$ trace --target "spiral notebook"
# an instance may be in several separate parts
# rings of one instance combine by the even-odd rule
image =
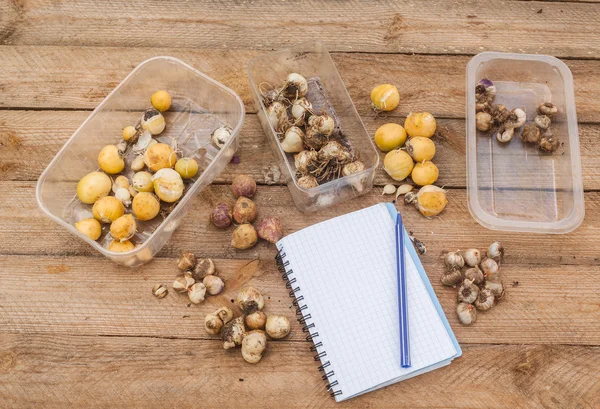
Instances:
[[[397,292],[397,274],[395,264],[395,220],[396,210],[393,205],[380,204],[322,222],[287,236],[277,243],[279,254],[276,261],[297,308],[297,314],[309,341],[313,342],[311,349],[321,364],[319,368],[330,392],[339,402],[447,365],[455,358],[461,355],[461,350],[451,329],[417,255],[405,230],[405,247],[410,343],[412,368],[400,368],[399,314]]]

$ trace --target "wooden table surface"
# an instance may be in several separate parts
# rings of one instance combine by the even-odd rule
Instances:
[[[600,3],[591,0],[558,2],[516,1],[373,2],[368,0],[289,2],[267,1],[99,1],[0,0],[0,235],[0,408],[127,407],[237,407],[569,408],[600,408],[600,153],[600,79]],[[281,216],[288,234],[317,222],[388,199],[381,196],[382,187],[391,180],[379,169],[375,187],[368,195],[311,215],[297,211],[285,184],[265,185],[264,168],[276,163],[257,118],[244,68],[251,57],[316,37],[325,41],[353,100],[371,135],[384,122],[401,121],[409,110],[430,111],[438,118],[442,134],[436,139],[441,185],[449,186],[449,206],[439,219],[428,220],[408,208],[403,213],[407,227],[429,248],[422,261],[465,354],[447,367],[337,405],[329,396],[300,326],[295,321],[289,338],[272,342],[260,365],[245,364],[238,351],[223,351],[220,341],[204,333],[203,316],[220,305],[228,305],[240,287],[251,283],[268,297],[266,311],[292,316],[291,301],[274,265],[274,246],[263,243],[248,251],[235,251],[229,246],[230,234],[210,227],[207,214],[217,199],[230,194],[228,185],[236,173],[252,174],[260,184],[256,198],[261,214]],[[116,266],[46,217],[37,208],[34,191],[40,173],[92,109],[140,62],[157,54],[177,57],[235,90],[245,102],[247,113],[241,135],[240,164],[232,164],[197,198],[180,228],[153,261],[135,270]],[[465,67],[471,56],[485,50],[549,54],[562,58],[573,72],[580,136],[587,217],[576,231],[565,235],[543,235],[490,231],[477,224],[467,209],[465,185]],[[455,316],[455,292],[440,285],[442,250],[486,246],[496,239],[508,248],[502,271],[509,290],[506,300],[469,327],[460,326]],[[153,284],[173,281],[176,257],[185,249],[213,259],[226,281],[226,292],[198,306],[189,306],[173,291],[162,301],[150,295]],[[385,118],[373,118],[368,94],[374,85],[386,82],[399,86],[401,106]]]

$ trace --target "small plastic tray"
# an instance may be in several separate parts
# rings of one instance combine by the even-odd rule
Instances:
[[[324,44],[318,41],[311,41],[255,58],[249,62],[248,70],[254,103],[258,110],[259,119],[268,138],[275,156],[279,158],[280,168],[285,175],[287,184],[297,208],[305,212],[312,212],[364,194],[372,188],[375,171],[379,163],[379,155],[361,120],[337,70]],[[308,98],[317,112],[324,110],[335,119],[336,125],[334,135],[343,133],[346,140],[358,154],[358,158],[366,165],[364,171],[327,182],[314,188],[308,189],[298,186],[295,174],[294,156],[283,151],[273,128],[266,117],[266,107],[263,102],[259,87],[264,82],[278,87],[292,71],[304,76],[309,84]]]
[[[152,259],[171,236],[191,206],[193,198],[219,175],[231,159],[238,147],[238,134],[243,124],[245,110],[242,101],[235,92],[177,59],[170,57],[157,57],[145,61],[138,66],[116,87],[75,132],[54,158],[39,178],[36,190],[38,205],[46,215],[88,243],[103,255],[120,264],[132,267],[140,265]],[[107,250],[110,239],[106,225],[99,241],[93,241],[75,229],[74,224],[85,213],[89,212],[92,206],[81,203],[76,196],[76,187],[79,180],[88,173],[98,170],[97,155],[106,144],[115,144],[121,141],[122,127],[135,124],[150,105],[150,96],[158,89],[168,90],[173,100],[171,108],[164,114],[167,124],[164,132],[154,138],[158,141],[172,145],[175,141],[181,156],[194,157],[200,165],[198,174],[187,187],[183,197],[174,208],[167,209],[169,214],[163,219],[160,215],[148,222],[137,221],[138,231],[132,240],[136,248],[128,252],[120,253]],[[225,124],[232,128],[232,139],[220,150],[211,144],[211,133],[218,127]],[[129,166],[135,155],[126,155],[126,176],[132,176]]]
[[[473,57],[467,67],[467,184],[469,209],[474,218],[485,227],[498,230],[547,233],[567,233],[578,227],[584,217],[584,202],[581,171],[581,163],[572,74],[567,66],[560,60],[551,56],[484,52]],[[562,143],[558,150],[551,154],[542,152],[535,146],[520,142],[520,132],[516,132],[511,142],[506,144],[499,143],[493,135],[475,130],[475,86],[481,78],[488,78],[498,88],[494,104],[504,104],[508,109],[519,108],[525,109],[528,123],[535,118],[537,105],[546,102],[553,102],[560,112],[553,119],[552,130]]]

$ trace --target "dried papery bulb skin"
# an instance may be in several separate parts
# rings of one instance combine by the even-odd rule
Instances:
[[[524,128],[521,134],[521,139],[523,142],[535,144],[539,143],[541,137],[541,133],[539,128],[533,123],[528,123]]]
[[[442,284],[448,286],[454,286],[462,282],[463,280],[463,276],[460,270],[459,269],[455,269],[448,272],[442,275],[441,280]]]
[[[210,313],[205,316],[204,322],[204,326],[207,333],[211,335],[216,335],[220,333],[224,325],[223,321],[214,313]]]
[[[462,256],[466,265],[470,267],[474,267],[478,266],[481,261],[481,252],[477,249],[475,249],[471,248],[473,249],[468,249],[463,252]]]
[[[305,77],[300,74],[296,73],[291,73],[287,76],[285,85],[283,90],[283,94],[286,98],[293,99],[304,97],[308,91],[308,83]]]
[[[210,295],[216,295],[220,294],[223,290],[225,285],[223,281],[220,277],[212,275],[207,275],[203,280],[203,284],[205,285],[207,293]]]
[[[241,174],[235,176],[232,182],[231,188],[236,198],[243,197],[252,198],[256,194],[257,186],[255,180],[250,176],[245,174]]]
[[[485,288],[489,289],[494,295],[497,300],[499,300],[503,298],[505,294],[504,284],[500,281],[493,281],[487,280],[485,284]]]
[[[152,291],[153,295],[160,299],[165,297],[168,293],[168,289],[163,285],[161,284],[157,284],[153,287]]]
[[[215,275],[216,273],[215,266],[213,260],[209,258],[202,258],[198,259],[194,268],[191,275],[197,281],[202,281],[206,276],[211,275]]]
[[[239,197],[234,206],[233,211],[233,219],[238,223],[252,223],[256,219],[257,215],[257,207],[255,203],[250,199],[245,197]]]
[[[492,117],[489,113],[485,112],[478,112],[476,115],[476,129],[483,132],[486,132],[490,130],[492,121]]]
[[[179,276],[173,281],[172,288],[176,291],[181,294],[187,293],[188,289],[195,283],[195,280],[190,276],[186,274],[184,274]]]
[[[258,363],[260,361],[267,346],[267,338],[264,331],[259,330],[255,330],[247,333],[242,342],[242,356],[245,361],[252,364]]]
[[[221,202],[214,208],[210,216],[210,220],[212,224],[216,227],[220,229],[224,229],[228,227],[232,224],[232,209],[230,205],[226,203]]]
[[[486,78],[482,78],[478,83],[475,90],[476,94],[476,98],[478,102],[484,102],[489,103],[493,102],[497,92],[496,88],[492,81]]]
[[[554,104],[550,102],[546,102],[538,106],[537,110],[539,114],[544,115],[545,115],[551,118],[558,113],[558,108]]]
[[[184,252],[179,258],[177,264],[178,269],[182,271],[191,270],[195,267],[197,261],[196,257],[193,253],[189,252]]]
[[[476,320],[477,316],[477,310],[472,304],[468,303],[460,302],[457,306],[457,315],[460,322],[465,325],[469,325],[473,324]]]
[[[194,283],[188,290],[188,297],[191,302],[195,304],[199,304],[204,301],[206,293],[207,290],[205,285],[202,283]]]
[[[286,316],[273,314],[267,316],[266,327],[266,331],[269,336],[274,339],[279,339],[283,338],[288,335],[291,329],[290,321]]]
[[[233,319],[233,312],[231,308],[227,307],[221,307],[215,311],[214,314],[218,316],[223,322],[225,325]]]
[[[545,130],[549,128],[551,124],[551,120],[548,116],[544,115],[539,115],[534,118],[534,124],[539,128],[542,130]]]
[[[480,267],[483,272],[484,276],[485,274],[486,279],[493,279],[493,277],[497,276],[499,272],[499,267],[497,263],[494,259],[490,258],[486,258],[480,263]]]
[[[240,290],[237,296],[237,302],[240,307],[246,314],[250,314],[256,311],[263,309],[264,305],[264,298],[260,291],[253,287],[249,286]]]
[[[504,254],[504,248],[500,242],[496,241],[495,241],[488,247],[487,252],[487,257],[492,259],[498,262],[500,261]]]
[[[488,310],[494,306],[495,298],[494,294],[489,288],[481,289],[477,298],[474,303],[475,307],[479,310],[485,311]]]
[[[264,312],[260,311],[256,311],[245,316],[245,324],[248,329],[252,330],[256,330],[260,329],[264,331],[267,320],[267,316]]]
[[[484,280],[484,275],[482,271],[477,267],[472,267],[474,268],[467,269],[465,272],[464,277],[475,284],[481,284]]]
[[[239,317],[232,320],[225,324],[221,331],[221,337],[224,342],[223,346],[225,350],[226,349],[234,348],[241,345],[242,341],[246,334],[246,331],[243,317]]]
[[[271,243],[275,243],[280,240],[283,236],[283,230],[281,222],[279,218],[275,217],[264,217],[260,222],[257,227],[257,231],[258,237]]]
[[[444,261],[447,268],[452,269],[459,269],[463,267],[465,263],[463,258],[460,252],[458,251],[453,251],[446,253],[444,257]]]
[[[138,155],[132,162],[130,167],[134,172],[141,171],[145,166],[144,159],[142,155]]]
[[[472,303],[476,300],[479,292],[479,288],[469,279],[465,279],[459,288],[457,294],[459,302]]]
[[[491,110],[492,120],[492,127],[496,128],[502,126],[509,118],[511,114],[510,110],[505,106],[501,104],[492,106]]]

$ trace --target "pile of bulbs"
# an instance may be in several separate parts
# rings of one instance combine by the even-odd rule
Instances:
[[[107,145],[100,152],[97,159],[100,170],[88,174],[79,181],[77,187],[77,196],[82,203],[93,205],[91,214],[75,223],[75,228],[94,241],[99,239],[102,234],[102,224],[110,224],[109,230],[111,239],[108,245],[108,250],[116,252],[126,252],[135,248],[131,240],[138,230],[137,221],[149,221],[161,214],[161,203],[173,204],[179,201],[184,194],[185,186],[184,180],[190,180],[197,175],[199,167],[195,159],[187,157],[179,158],[175,147],[158,141],[154,138],[163,133],[166,127],[166,120],[162,113],[168,111],[173,100],[168,92],[161,90],[154,93],[151,98],[152,108],[147,109],[135,126],[127,126],[122,131],[122,141],[116,145]],[[219,149],[221,142],[226,143],[230,136],[229,127],[221,127],[213,132],[212,139]],[[133,152],[135,157],[129,165],[125,160],[127,152]],[[126,170],[126,164],[134,173],[131,180],[123,174]],[[163,216],[169,211],[164,209]],[[109,175],[114,176],[114,181]]]
[[[262,311],[265,301],[260,291],[253,287],[244,287],[237,295],[237,303],[244,315],[235,318],[232,309],[228,307],[222,307],[205,316],[204,324],[206,332],[211,335],[220,335],[225,350],[241,346],[242,357],[248,362],[254,364],[260,361],[267,347],[267,335],[272,339],[280,339],[285,337],[290,333],[291,327],[289,319],[282,315],[273,314],[267,315]]]
[[[309,189],[342,176],[346,176],[363,171],[365,167],[363,163],[358,160],[350,144],[336,128],[335,118],[325,112],[316,113],[311,102],[307,98],[309,87],[308,82],[305,77],[297,73],[290,73],[281,87],[276,88],[267,83],[261,83],[261,92],[266,109],[267,117],[278,138],[282,150],[287,153],[295,154],[294,161],[298,186]]]
[[[554,136],[550,128],[553,118],[558,112],[558,108],[550,102],[543,103],[537,107],[537,115],[532,123],[526,124],[526,112],[520,108],[516,108],[511,111],[502,104],[493,104],[497,91],[496,87],[490,79],[482,78],[475,88],[476,104],[476,127],[478,131],[495,133],[498,141],[502,143],[509,143],[518,129],[524,126],[521,135],[521,140],[526,143],[536,144],[544,152],[553,153],[560,145],[558,137]]]
[[[431,139],[434,135],[437,127],[436,120],[430,112],[410,112],[404,122],[404,126],[394,123],[388,123],[379,127],[374,136],[375,143],[380,150],[387,153],[384,159],[384,169],[393,180],[402,181],[410,177],[415,184],[422,187],[417,193],[411,192],[415,187],[411,184],[403,184],[397,188],[392,184],[386,185],[383,190],[383,194],[396,194],[396,199],[401,195],[405,195],[404,199],[406,204],[414,205],[425,217],[434,217],[441,213],[448,203],[445,190],[433,185],[439,177],[439,171],[437,167],[432,161],[436,152],[436,146]],[[390,84],[383,84],[374,88],[371,93],[371,100],[375,111],[391,111],[399,105],[399,93],[396,87]]]
[[[197,259],[193,253],[189,252],[184,252],[177,261],[177,267],[182,272],[174,281],[172,285],[173,290],[180,294],[186,294],[192,304],[201,304],[205,299],[206,295],[217,295],[222,292],[225,286],[224,282],[217,274],[214,263],[210,258],[203,258]],[[168,289],[163,284],[157,284],[152,290],[153,294],[159,298],[164,298],[168,293]]]
[[[444,259],[447,270],[441,278],[442,285],[457,287],[457,317],[462,324],[469,325],[475,322],[477,317],[477,311],[486,311],[493,307],[505,294],[505,290],[499,274],[499,263],[504,253],[502,245],[496,241],[488,247],[486,257],[482,257],[481,252],[477,249],[469,249],[462,252],[458,251],[452,251],[445,254]]]
[[[252,224],[255,220],[257,216],[257,207],[255,203],[251,198],[255,195],[257,190],[256,183],[252,177],[242,174],[235,177],[232,182],[232,190],[237,200],[233,207],[227,202],[219,202],[210,215],[210,220],[213,225],[220,229],[227,229],[234,221],[237,225],[232,234],[231,246],[237,249],[247,249],[252,247],[257,243],[259,238],[267,241],[271,243],[275,243],[283,237],[283,231],[282,224],[279,218],[270,216],[262,218],[256,229]]]

